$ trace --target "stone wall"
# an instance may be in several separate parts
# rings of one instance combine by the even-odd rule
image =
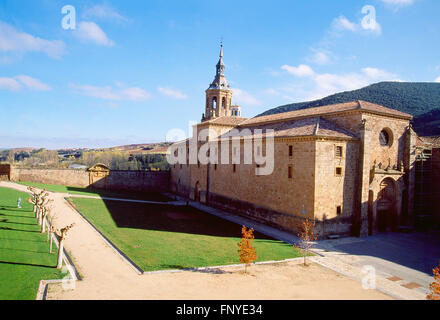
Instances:
[[[10,180],[11,169],[11,165],[9,164],[0,164],[0,181],[6,181]]]
[[[12,168],[11,180],[14,181],[29,182],[38,183],[58,185],[63,185],[75,187],[89,187],[89,172],[82,170],[60,169],[34,169]]]
[[[433,149],[432,160],[432,171],[433,177],[432,175],[433,183],[433,193],[432,198],[433,202],[431,203],[435,203],[440,197],[440,148],[435,148]],[[440,225],[440,207],[435,205],[433,205],[435,211],[434,214],[437,221]]]
[[[90,184],[90,173],[84,170],[62,169],[31,169],[13,168],[11,174],[11,180],[16,181],[40,183],[69,186],[74,187],[90,187],[98,189],[117,190],[127,190],[147,192],[154,191],[158,191],[165,192],[169,190],[169,172],[165,171],[158,172],[142,171],[110,171],[110,174],[97,182]]]

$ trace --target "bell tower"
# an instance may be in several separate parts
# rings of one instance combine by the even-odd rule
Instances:
[[[223,45],[221,45],[219,62],[217,63],[216,70],[216,74],[214,80],[206,91],[206,101],[205,112],[202,117],[202,121],[207,121],[218,117],[227,116],[235,116],[241,113],[237,111],[238,106],[234,106],[234,111],[232,105],[232,97],[233,93],[226,79],[225,74],[225,65],[223,61]]]

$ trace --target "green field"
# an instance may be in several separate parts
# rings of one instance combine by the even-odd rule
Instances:
[[[69,199],[82,214],[134,262],[145,271],[188,268],[234,264],[239,263],[237,251],[241,235],[241,226],[189,207],[174,207],[166,205],[151,205],[79,198]],[[299,252],[290,245],[277,241],[256,233],[256,239],[254,243],[257,250],[258,261],[281,260],[300,256]]]
[[[0,300],[32,300],[36,298],[37,291],[40,280],[57,279],[64,277],[56,268],[57,260],[57,254],[49,254],[49,245],[46,241],[46,235],[40,234],[40,229],[32,211],[32,206],[26,202],[28,194],[4,188],[0,188]],[[17,198],[21,197],[22,209],[17,209]],[[52,251],[56,252],[56,245]]]
[[[17,182],[17,183],[28,186],[32,186],[41,189],[45,189],[50,192],[67,193],[74,195],[85,195],[89,196],[110,197],[130,199],[145,200],[162,202],[166,202],[172,200],[158,193],[148,193],[128,191],[112,191],[89,188],[73,187],[70,186],[56,185],[28,182]]]

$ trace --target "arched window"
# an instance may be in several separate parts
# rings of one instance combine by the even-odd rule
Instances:
[[[222,99],[222,108],[225,109],[226,105],[226,99],[224,96]]]
[[[212,107],[213,109],[217,109],[217,99],[215,96],[212,101]]]

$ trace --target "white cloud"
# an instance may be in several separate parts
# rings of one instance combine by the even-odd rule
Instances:
[[[439,77],[435,79],[435,83],[436,82],[440,83],[440,77]]]
[[[188,96],[180,91],[171,89],[172,88],[166,87],[158,87],[158,89],[157,90],[162,94],[169,97],[179,100],[183,100],[188,98]]]
[[[281,68],[289,73],[298,77],[306,77],[313,76],[315,73],[311,67],[307,65],[302,64],[297,67],[287,65],[283,65]]]
[[[22,87],[20,83],[16,80],[12,78],[0,77],[0,90],[17,91],[19,91]]]
[[[75,90],[80,94],[101,99],[108,100],[119,101],[123,100],[134,101],[143,101],[148,100],[152,95],[146,91],[142,89],[137,87],[119,88],[114,88],[110,86],[100,87],[96,86],[84,85],[69,84],[69,87]]]
[[[353,32],[358,30],[358,25],[352,22],[345,17],[345,16],[342,15],[337,18],[334,19],[332,23],[332,27],[337,30],[342,30],[340,31],[346,30],[353,31]]]
[[[24,75],[20,75],[15,78],[17,79],[27,88],[31,90],[38,91],[50,91],[52,88],[48,85],[44,83],[37,79]]]
[[[310,73],[306,76],[310,81],[310,89],[298,88],[295,91],[300,91],[303,95],[302,99],[307,100],[317,99],[339,92],[358,89],[379,81],[402,81],[397,79],[397,76],[384,70],[370,67],[365,67],[360,72],[356,72],[341,74],[326,73],[320,74],[314,72]],[[289,72],[300,78],[304,78],[304,75],[296,74]],[[281,66],[282,69],[289,71],[288,66]],[[304,66],[304,70],[310,67],[308,66]],[[282,90],[286,91],[286,87]],[[303,86],[308,85],[304,83]]]
[[[338,35],[346,31],[349,31],[355,33],[367,32],[379,35],[382,33],[382,29],[381,25],[377,22],[374,11],[374,19],[368,16],[364,16],[360,22],[356,23],[349,20],[349,19],[342,15],[337,18],[333,20],[330,33]]]
[[[99,45],[108,46],[113,46],[114,42],[108,38],[104,31],[94,22],[90,22],[82,21],[77,25],[77,29],[74,31],[74,35],[81,40],[85,42],[91,42]]]
[[[390,73],[384,70],[379,69],[375,68],[367,67],[368,68],[363,68],[362,71],[366,76],[372,79],[392,79],[396,80],[396,75]]]
[[[114,20],[120,22],[124,22],[129,20],[120,14],[113,8],[107,5],[96,5],[94,6],[89,8],[84,11],[83,16],[83,17],[87,19],[94,18],[105,20]]]
[[[124,99],[134,101],[144,101],[150,98],[151,96],[148,92],[140,88],[135,87],[131,87],[123,90],[121,95],[123,98]]]
[[[385,4],[397,9],[401,7],[412,5],[414,2],[414,0],[379,0],[381,1]]]
[[[37,79],[24,75],[20,75],[13,77],[4,77],[0,78],[0,90],[17,91],[24,89],[35,91],[50,91],[52,88],[48,85],[44,83]]]
[[[307,60],[310,62],[320,65],[328,65],[326,64],[330,63],[331,59],[328,53],[318,50],[313,50],[314,52],[313,56],[309,57]]]
[[[236,88],[232,89],[232,90],[234,94],[233,96],[234,102],[240,105],[242,104],[245,105],[253,106],[257,106],[261,105],[261,102],[256,98],[249,93],[243,90]]]
[[[36,37],[30,34],[16,30],[15,28],[5,23],[0,21],[0,51],[7,52],[17,52],[21,53],[32,52],[42,52],[53,58],[60,58],[65,51],[65,45],[63,41],[57,40],[48,40]]]

